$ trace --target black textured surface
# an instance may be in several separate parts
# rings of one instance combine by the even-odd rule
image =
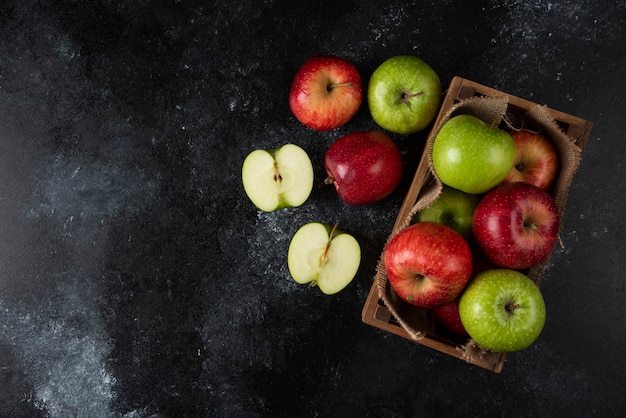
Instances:
[[[218,1],[4,1],[0,3],[0,417],[246,417],[250,416],[435,417],[618,416],[626,410],[625,326],[624,155],[626,77],[626,6],[620,1],[370,1],[366,2]],[[542,285],[549,317],[541,338],[529,349],[510,355],[501,374],[495,374],[360,323],[360,317],[376,263],[419,158],[425,134],[395,138],[401,150],[407,171],[403,185],[385,201],[368,207],[347,207],[323,182],[323,152],[334,139],[349,131],[375,128],[365,104],[352,122],[336,131],[317,133],[302,127],[289,112],[287,96],[293,74],[310,55],[334,53],[355,62],[365,81],[382,60],[397,54],[416,54],[432,65],[446,86],[455,74],[593,121],[595,125],[570,193],[562,236]],[[292,282],[285,264],[290,235],[308,221],[337,222],[360,241],[364,258],[359,274],[349,287],[333,297]],[[309,202],[299,208],[265,214],[256,210],[245,196],[240,179],[241,163],[250,150],[277,146],[294,141],[308,151],[316,168],[316,183]]]

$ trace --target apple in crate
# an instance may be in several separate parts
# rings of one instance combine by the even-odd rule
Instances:
[[[252,151],[244,160],[242,170],[242,180],[245,192],[249,198],[259,209],[268,212],[284,208],[300,206],[307,200],[312,190],[314,174],[312,164],[308,155],[302,148],[294,144],[287,144],[279,148],[264,150],[260,149]]]
[[[362,101],[362,82],[358,71],[352,63],[343,58],[330,55],[313,56],[303,64],[295,75],[289,94],[289,105],[296,118],[305,125],[315,130],[324,131],[330,130],[346,124],[357,113]]]
[[[525,275],[517,271],[509,269],[493,269],[481,273],[472,279],[461,296],[459,304],[459,311],[462,324],[467,332],[474,341],[484,348],[496,352],[509,352],[521,350],[531,345],[542,332],[546,318],[546,311],[544,299],[537,285]]]
[[[361,250],[358,242],[353,236],[339,230],[336,225],[332,227],[321,223],[314,222],[303,225],[293,236],[288,249],[288,268],[292,277],[297,283],[317,286],[324,293],[328,295],[334,294],[345,288],[354,278],[360,265],[361,257]]]
[[[510,132],[515,144],[515,157],[514,164],[504,183],[521,182],[527,182],[543,190],[548,190],[552,185],[558,173],[559,165],[559,160],[557,151],[550,141],[544,135],[526,130]]]
[[[377,131],[361,131],[348,134],[334,141],[326,151],[324,161],[326,171],[328,176],[325,181],[326,184],[333,184],[341,198],[347,203],[353,205],[365,205],[381,200],[390,194],[400,183],[403,173],[403,167],[400,153],[394,141],[386,133]]]
[[[559,229],[559,212],[554,200],[548,193],[528,183],[519,182],[501,185],[488,192],[480,201],[474,213],[473,224],[473,233],[476,241],[484,254],[490,261],[499,266],[514,269],[523,269],[531,267],[546,259],[551,252],[556,241]]]
[[[467,193],[480,194],[491,189],[506,179],[513,166],[515,158],[515,142],[509,133],[472,115],[462,114],[450,118],[441,128],[434,140],[432,154],[433,167],[436,174],[443,183]]]
[[[443,328],[456,335],[463,336],[469,336],[462,323],[459,312],[459,304],[460,298],[458,297],[452,301],[442,305],[432,308],[431,312],[432,312],[435,322],[441,325]]]
[[[437,114],[441,100],[441,82],[436,72],[426,63],[418,57],[406,55],[400,55],[385,60],[371,75],[368,86],[368,104],[372,118],[380,127],[391,132],[399,134],[411,134],[419,131],[427,127]]]
[[[419,222],[428,221],[440,223],[450,227],[459,233],[467,240],[471,239],[472,235],[472,221],[474,211],[479,201],[479,196],[463,192],[459,190],[444,185],[440,195],[428,206],[417,212],[413,218],[414,222]]]
[[[472,269],[472,256],[469,245],[461,235],[452,229],[442,224],[431,222],[419,222],[408,226],[390,239],[384,251],[383,261],[390,284],[401,299],[413,305],[423,308],[431,308],[451,302],[458,296],[465,286],[471,275]]]

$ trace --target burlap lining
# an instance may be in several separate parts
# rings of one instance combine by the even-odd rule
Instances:
[[[582,151],[550,115],[545,106],[538,105],[523,114],[509,112],[508,96],[495,96],[491,97],[475,96],[456,103],[433,128],[427,140],[425,150],[429,167],[427,175],[416,202],[410,212],[389,237],[385,245],[385,249],[390,239],[410,224],[415,213],[431,204],[439,196],[443,185],[434,172],[432,164],[432,148],[434,140],[442,125],[453,116],[460,114],[471,114],[489,123],[495,123],[508,130],[526,129],[538,132],[551,139],[559,154],[560,162],[560,172],[551,192],[562,217],[569,186],[580,163]],[[415,307],[401,300],[389,284],[382,257],[378,262],[375,279],[379,296],[400,326],[415,340],[419,340],[432,333],[433,327],[426,311]],[[457,348],[462,354],[462,358],[468,361],[484,355],[487,351],[470,339],[464,344],[460,344]],[[539,287],[543,273],[550,261],[546,260],[525,272]]]

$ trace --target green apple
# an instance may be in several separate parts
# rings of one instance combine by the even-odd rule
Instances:
[[[287,144],[279,148],[266,150],[257,149],[253,151],[245,158],[242,169],[242,180],[245,192],[254,205],[264,211],[268,212],[284,208],[300,206],[307,200],[312,190],[314,174],[311,161],[307,153],[297,145]]]
[[[413,219],[414,222],[421,222],[428,221],[443,224],[448,226],[460,234],[468,241],[472,236],[472,223],[474,211],[479,201],[479,196],[463,192],[448,186],[444,185],[440,194],[434,202],[416,213]]]
[[[293,236],[289,246],[288,255],[288,267],[291,275],[297,283],[317,286],[324,293],[328,295],[334,294],[345,288],[354,278],[360,265],[361,257],[361,250],[358,242],[354,237],[337,229],[337,225],[332,227],[321,223],[314,222],[303,225]]]
[[[515,270],[505,269],[492,269],[480,273],[472,279],[461,296],[459,304],[459,312],[462,323],[468,334],[483,348],[496,352],[507,352],[518,351],[531,345],[538,337],[542,331],[546,320],[546,310],[544,300],[540,291],[536,284],[525,275]]]
[[[506,179],[515,161],[515,142],[509,133],[472,115],[462,114],[453,117],[444,123],[434,140],[432,155],[433,168],[436,174],[443,183],[467,193],[478,194],[486,192]]]
[[[391,132],[399,134],[411,134],[419,131],[427,127],[437,114],[441,100],[441,82],[436,72],[427,64],[415,56],[402,55],[389,58],[376,68],[369,81],[368,88],[368,104],[372,118],[380,127]]]

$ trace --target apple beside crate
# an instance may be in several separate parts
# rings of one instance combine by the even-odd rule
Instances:
[[[543,127],[544,119],[549,120],[548,129],[558,132],[558,141],[553,137],[546,135],[558,148],[561,166],[559,176],[552,192],[560,212],[563,216],[567,193],[580,160],[582,150],[588,141],[592,126],[591,122],[505,93],[460,77],[454,77],[450,84],[438,115],[434,122],[421,158],[409,189],[403,201],[390,237],[394,235],[408,225],[418,202],[427,194],[431,193],[436,179],[430,167],[428,152],[438,128],[453,112],[464,113],[477,103],[493,100],[504,106],[501,121],[504,126],[519,128],[524,127],[532,128]],[[490,352],[474,345],[470,339],[456,336],[437,326],[428,311],[400,301],[381,271],[384,267],[380,261],[376,275],[362,311],[362,322],[497,373],[501,372],[505,361],[506,353]],[[525,272],[539,286],[547,261]],[[537,111],[541,118],[538,123],[536,117]]]

